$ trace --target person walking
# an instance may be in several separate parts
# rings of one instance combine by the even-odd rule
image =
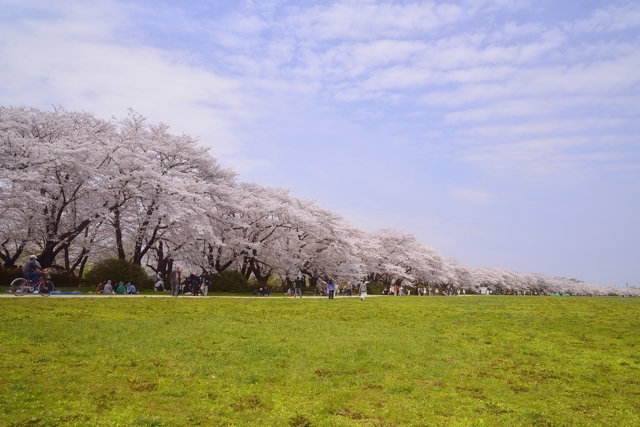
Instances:
[[[364,301],[367,294],[367,284],[370,282],[366,281],[361,281],[359,287],[361,301]]]
[[[179,267],[175,267],[175,269],[171,272],[170,279],[172,293],[172,297],[178,297],[178,296],[180,292],[180,286],[181,278],[180,271]]]

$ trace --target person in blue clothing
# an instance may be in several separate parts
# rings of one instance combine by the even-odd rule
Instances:
[[[131,281],[129,288],[127,290],[127,294],[138,294],[135,284],[132,282]]]
[[[327,285],[327,288],[329,299],[334,299],[335,284],[333,280],[334,279],[330,279]]]

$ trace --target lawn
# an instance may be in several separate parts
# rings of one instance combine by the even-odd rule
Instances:
[[[0,298],[0,357],[0,426],[96,425],[153,426],[209,425],[214,426],[590,426],[640,426],[640,299],[476,296],[460,297],[380,297],[361,302],[358,298],[320,299],[249,298],[243,299],[198,298]]]

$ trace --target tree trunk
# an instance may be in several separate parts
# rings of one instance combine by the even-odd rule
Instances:
[[[83,274],[86,263],[88,259],[88,256],[84,256],[81,261],[79,267],[78,277],[81,279],[82,279]]]
[[[173,263],[173,259],[169,257],[165,257],[164,252],[164,244],[162,240],[160,240],[157,245],[153,248],[156,253],[156,265],[155,267],[151,265],[147,264],[147,266],[157,273],[160,273],[161,277],[165,278],[169,276],[172,270]]]
[[[3,252],[0,252],[0,258],[3,262],[5,268],[10,268],[14,267],[15,263],[19,258],[23,252],[26,242],[22,242],[16,249],[15,253],[12,255],[6,247],[7,240],[2,244]]]
[[[112,223],[115,231],[116,241],[116,246],[118,257],[119,259],[124,260],[126,259],[123,242],[119,207],[113,208],[114,219]]]

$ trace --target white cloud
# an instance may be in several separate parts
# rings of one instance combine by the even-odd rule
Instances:
[[[211,42],[209,51],[170,50],[151,47],[132,19],[142,11],[119,2],[100,2],[97,8],[76,2],[42,6],[52,18],[13,20],[0,27],[2,67],[0,77],[6,83],[0,94],[1,103],[18,98],[31,105],[62,104],[71,109],[87,106],[101,115],[124,112],[130,105],[155,120],[170,122],[174,130],[200,135],[205,142],[214,146],[216,154],[239,160],[240,144],[247,136],[245,128],[258,117],[282,113],[299,105],[314,104],[341,115],[346,110],[354,118],[402,133],[403,125],[388,117],[386,110],[395,109],[415,121],[429,116],[431,129],[417,129],[423,143],[450,147],[450,155],[459,156],[458,146],[471,144],[485,149],[459,157],[476,165],[489,156],[496,156],[519,172],[533,169],[520,164],[550,156],[548,166],[563,164],[555,160],[590,144],[589,133],[619,135],[619,128],[631,129],[639,114],[638,89],[640,82],[640,49],[636,41],[612,39],[582,40],[575,35],[581,31],[622,31],[635,25],[638,6],[606,7],[594,12],[590,19],[559,26],[533,21],[498,21],[494,12],[532,6],[528,1],[398,2],[353,0],[306,6],[288,6],[284,3],[252,1],[216,21],[198,21],[177,10],[162,10],[161,14],[175,14],[180,27]],[[540,150],[540,145],[526,143],[538,137],[578,142],[579,146],[556,144],[553,151]],[[589,161],[614,161],[605,156]],[[407,139],[404,134],[390,137]]]
[[[238,81],[218,75],[199,66],[190,64],[189,58],[180,52],[166,51],[129,41],[122,33],[129,19],[127,11],[115,3],[107,2],[98,9],[87,7],[80,3],[66,4],[55,9],[52,18],[36,20],[22,19],[0,27],[0,57],[3,63],[0,69],[0,80],[4,82],[0,95],[0,103],[36,106],[47,108],[54,104],[68,108],[90,110],[107,119],[114,114],[123,117],[130,106],[155,122],[162,121],[171,124],[173,133],[183,132],[200,137],[203,143],[212,147],[215,155],[232,155],[238,148],[234,128],[239,120],[251,119],[256,113],[255,100],[247,95]]]

